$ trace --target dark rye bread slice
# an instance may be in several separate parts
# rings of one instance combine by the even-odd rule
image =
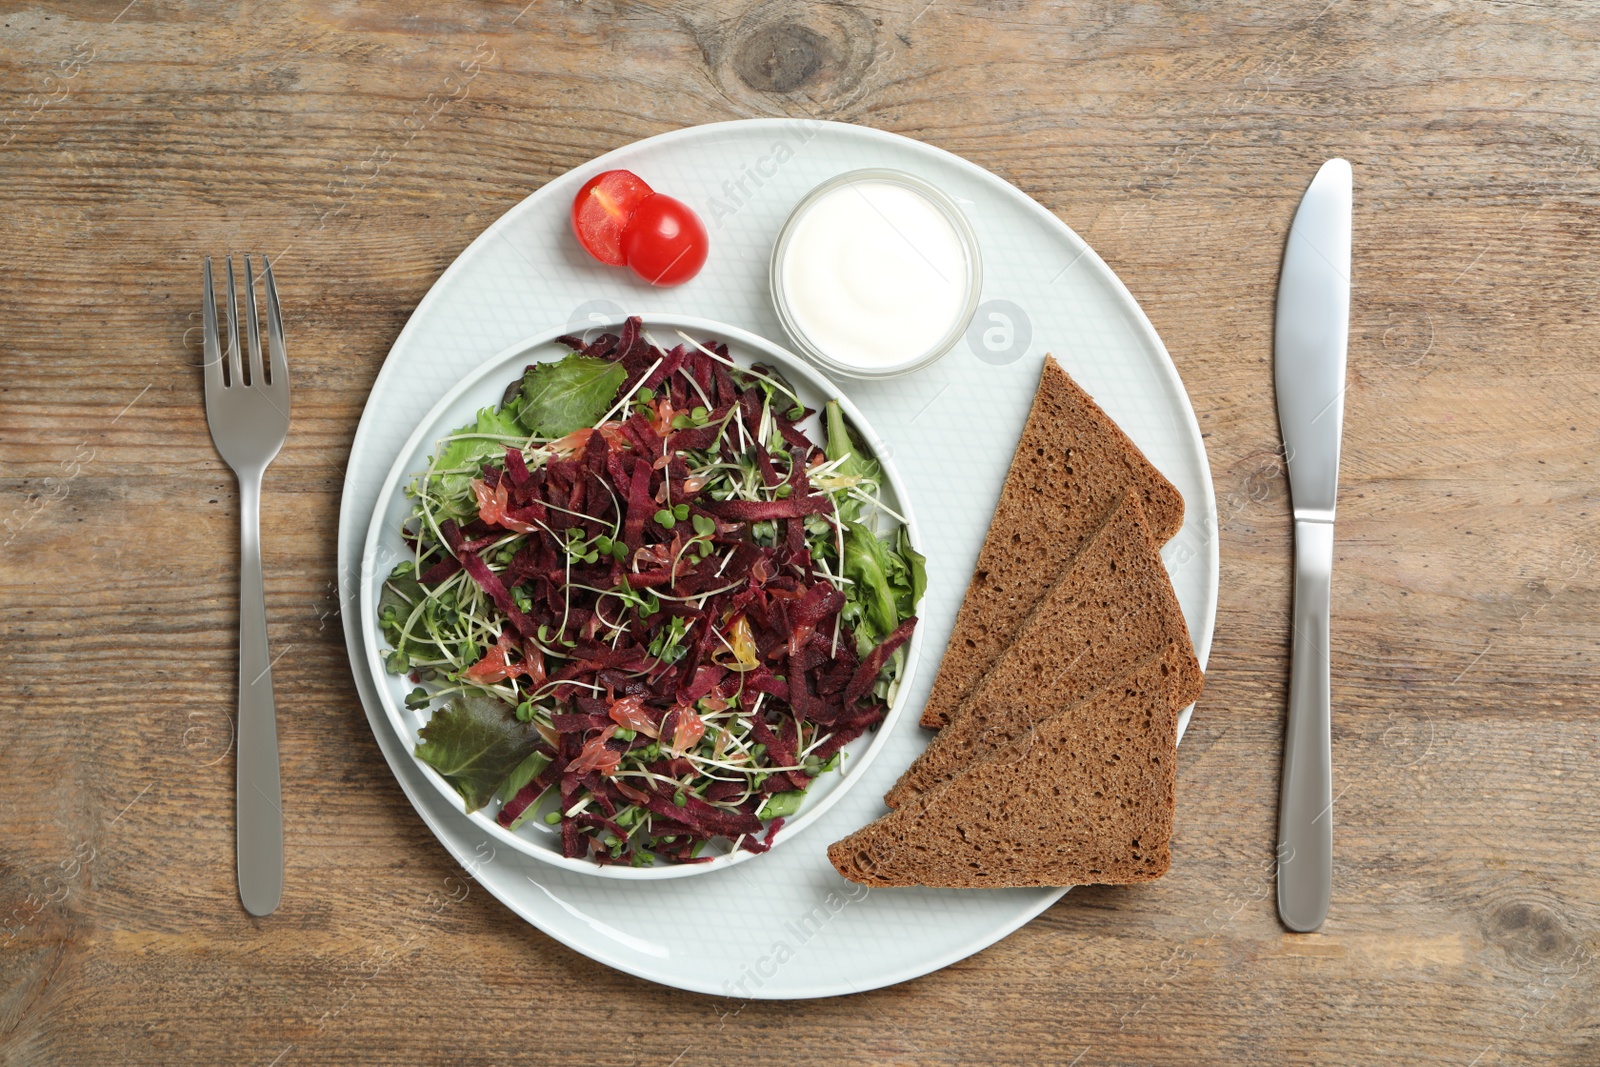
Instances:
[[[1170,647],[1110,687],[1059,712],[1010,745],[969,767],[921,803],[895,811],[829,847],[828,856],[845,878],[873,887],[913,886],[972,888],[1134,883],[1157,879],[1168,870],[1175,798],[1176,731],[1179,712],[1188,702],[1181,651]]]
[[[1182,525],[1185,504],[1178,490],[1151,465],[1138,448],[1050,356],[1046,357],[1037,391],[971,579],[921,719],[923,727],[941,728],[1008,646],[1034,607],[1113,507],[1130,487],[1139,494],[1155,544],[1166,543]]]
[[[1134,665],[1170,646],[1182,653],[1179,689],[1189,703],[1198,697],[1203,681],[1178,600],[1149,531],[1137,491],[1127,490],[1113,515],[1095,531],[1066,574],[1048,590],[1010,647],[884,798],[895,809],[956,775],[964,767],[1016,739],[1061,708],[1117,680]]]

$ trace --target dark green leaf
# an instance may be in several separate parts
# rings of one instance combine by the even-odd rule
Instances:
[[[573,353],[556,362],[535,364],[526,371],[521,391],[509,411],[527,432],[539,437],[558,438],[596,423],[615,402],[617,392],[627,375],[621,364]]]
[[[434,768],[454,786],[465,801],[468,813],[483,807],[494,795],[496,789],[538,744],[541,735],[530,725],[517,721],[510,706],[488,695],[468,694],[453,699],[446,707],[437,710],[420,733],[416,756]]]

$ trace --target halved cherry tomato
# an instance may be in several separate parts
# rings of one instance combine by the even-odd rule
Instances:
[[[672,197],[657,193],[637,204],[622,234],[622,249],[627,265],[641,278],[653,285],[668,286],[681,284],[697,274],[706,261],[709,247],[708,234],[702,222],[689,206]]]
[[[574,232],[585,249],[598,260],[612,266],[622,266],[627,262],[622,246],[623,235],[638,207],[654,195],[653,190],[638,176],[626,170],[614,170],[601,173],[584,184],[572,204],[571,219]]]

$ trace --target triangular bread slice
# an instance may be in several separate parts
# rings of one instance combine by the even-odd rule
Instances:
[[[845,878],[873,887],[912,886],[975,888],[1135,883],[1160,878],[1169,867],[1175,796],[1177,719],[1187,702],[1181,652],[1171,647],[1112,686],[1061,711],[1018,740],[969,767],[922,802],[895,811],[829,847],[828,858]]]
[[[1136,491],[1128,490],[1111,517],[1096,530],[1067,573],[1049,589],[1007,651],[886,796],[888,805],[897,808],[957,774],[962,768],[1013,741],[1065,706],[1117,680],[1136,664],[1171,646],[1181,653],[1178,690],[1192,703],[1204,682],[1175,592],[1154,543]]]
[[[1009,645],[1031,611],[1127,490],[1137,491],[1149,522],[1149,534],[1158,546],[1172,537],[1183,524],[1184,502],[1178,490],[1150,464],[1138,448],[1050,356],[1046,357],[1037,391],[921,720],[924,727],[941,728]]]

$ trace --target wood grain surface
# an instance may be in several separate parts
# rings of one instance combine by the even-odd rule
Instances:
[[[886,0],[873,4],[778,0],[227,4],[40,0],[0,5],[0,709],[0,1060],[23,1065],[392,1063],[689,1064],[1600,1064],[1600,736],[1600,529],[1596,528],[1600,357],[1600,4],[1572,2]],[[587,961],[517,919],[452,864],[405,801],[374,744],[350,681],[332,582],[341,471],[368,389],[396,332],[446,265],[492,219],[553,176],[627,141],[687,125],[756,114],[833,117],[925,139],[1005,176],[1080,231],[1128,283],[1172,351],[1204,430],[1221,513],[1221,602],[1208,688],[1182,753],[1173,873],[1153,886],[1079,890],[997,946],[926,978],[848,999],[745,1004],[662,989]],[[1318,935],[1286,935],[1275,918],[1271,864],[1287,666],[1290,530],[1270,376],[1272,308],[1281,244],[1298,197],[1320,161],[1338,153],[1356,167],[1355,285],[1334,620],[1337,881],[1330,920]],[[295,428],[267,478],[266,571],[290,827],[284,908],[253,921],[235,899],[230,738],[236,651],[236,491],[206,432],[198,365],[198,256],[242,249],[287,250],[279,275],[294,328]]]

